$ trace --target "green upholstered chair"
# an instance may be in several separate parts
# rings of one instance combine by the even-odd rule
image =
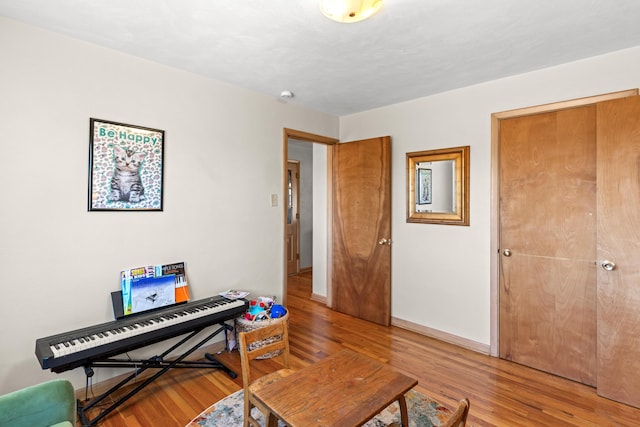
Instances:
[[[0,397],[0,427],[22,427],[76,427],[76,396],[72,385],[68,380],[56,379],[8,393]]]

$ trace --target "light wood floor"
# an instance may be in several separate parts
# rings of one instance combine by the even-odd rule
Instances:
[[[290,312],[290,337],[293,368],[301,367],[319,360],[345,346],[382,361],[419,380],[418,390],[452,408],[461,397],[469,397],[471,404],[468,426],[486,426],[640,426],[640,410],[599,397],[593,388],[509,362],[470,351],[395,327],[383,327],[329,310],[321,304],[310,300],[311,290],[310,274],[290,277],[287,306]],[[176,369],[161,377],[106,417],[100,424],[105,427],[182,427],[212,403],[241,388],[241,377],[233,380],[221,371]],[[221,354],[218,358],[237,372],[241,372],[238,352]],[[265,369],[271,369],[270,361],[265,361]]]

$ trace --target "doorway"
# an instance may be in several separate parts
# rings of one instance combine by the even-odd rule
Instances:
[[[306,230],[313,235],[313,252],[311,264],[311,270],[316,266],[313,277],[312,299],[328,304],[331,289],[330,284],[330,266],[327,261],[328,257],[327,247],[331,234],[331,230],[327,216],[331,209],[331,176],[330,161],[332,154],[332,146],[338,143],[337,139],[286,128],[283,131],[283,162],[284,166],[283,177],[283,194],[287,195],[289,191],[288,168],[290,157],[290,143],[313,148],[314,170],[312,179],[314,184],[313,223],[311,227],[306,226]],[[284,236],[285,242],[284,246],[283,287],[283,304],[286,304],[288,289],[289,269],[288,256],[288,203],[283,203]]]
[[[324,246],[318,251],[314,250],[314,266],[312,299],[317,300],[336,310],[354,315],[363,319],[386,325],[390,324],[390,261],[391,247],[390,224],[391,206],[390,197],[391,181],[390,164],[391,142],[388,136],[356,141],[337,145],[337,140],[292,130],[285,129],[283,147],[285,165],[289,160],[289,145],[292,140],[311,142],[325,149],[324,154],[326,175],[322,181],[326,184],[326,192],[321,204],[326,205],[326,209],[316,207],[315,211],[321,213],[322,220],[314,221],[314,242],[323,238]],[[284,170],[284,193],[288,193],[288,171]],[[288,293],[288,282],[283,279],[283,300]],[[315,224],[325,228],[325,233],[317,233]],[[284,220],[287,228],[287,209],[285,205]],[[317,269],[316,261],[326,266]],[[324,279],[317,283],[322,274]],[[315,289],[322,289],[321,293]]]

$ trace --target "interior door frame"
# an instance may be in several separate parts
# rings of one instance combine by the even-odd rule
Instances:
[[[332,212],[332,187],[333,179],[332,174],[333,152],[333,146],[339,143],[338,139],[333,138],[298,130],[287,128],[283,128],[283,145],[282,194],[286,195],[288,190],[287,175],[288,151],[288,145],[290,138],[299,141],[322,144],[326,146],[327,150],[327,212]],[[287,223],[287,204],[282,202],[283,244],[282,253],[283,257],[282,272],[282,300],[284,305],[286,305],[288,276],[287,271],[286,243],[287,235],[286,229]],[[327,222],[327,305],[331,307],[332,285],[331,281],[332,273],[332,268],[330,260],[332,259],[332,225],[331,216],[327,215]]]
[[[500,141],[500,124],[502,120],[542,113],[552,112],[569,108],[583,106],[609,100],[638,95],[639,89],[632,89],[622,91],[558,102],[500,112],[491,114],[491,193],[490,197],[491,203],[490,232],[490,312],[490,356],[499,357],[499,289],[500,243],[499,190],[500,161],[499,157]]]

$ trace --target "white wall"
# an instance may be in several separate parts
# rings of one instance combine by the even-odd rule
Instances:
[[[308,267],[313,267],[312,297],[327,298],[328,234],[328,222],[331,217],[329,214],[330,206],[327,199],[327,146],[323,144],[289,140],[289,159],[305,159],[301,164],[301,220],[307,218],[311,223],[306,223],[304,227],[308,236],[304,244],[301,236],[301,246],[305,245],[310,247],[301,248],[301,268]],[[306,208],[312,211],[302,212],[303,198],[306,194],[312,200],[305,200]],[[303,260],[310,254],[311,258],[308,262]],[[307,184],[302,185],[303,178]],[[304,251],[309,253],[304,255]]]
[[[328,199],[327,176],[327,146],[323,144],[313,143],[313,233],[314,237],[313,242],[313,268],[312,293],[314,297],[327,297],[328,279],[328,247],[329,243],[328,234],[328,223],[332,217],[329,212],[331,206]]]
[[[0,367],[0,393],[55,377],[71,378],[77,389],[85,385],[81,368],[57,375],[41,369],[34,354],[35,339],[104,322],[113,319],[109,293],[119,288],[118,273],[123,268],[185,260],[194,299],[207,297],[230,288],[244,289],[259,295],[282,295],[283,259],[283,237],[283,206],[271,207],[270,194],[277,194],[283,204],[282,132],[284,127],[335,137],[338,133],[338,118],[287,104],[275,96],[262,95],[1,18],[0,20],[0,270],[3,274],[0,313],[1,360]],[[87,212],[89,125],[90,117],[164,129],[166,138],[163,212]],[[95,374],[96,383],[114,374],[104,370]]]
[[[491,170],[490,117],[491,113],[640,87],[640,47],[631,49],[432,96],[340,118],[340,141],[349,141],[385,135],[392,135],[392,316],[401,319],[468,339],[489,346],[490,342],[490,206]],[[458,146],[470,145],[470,227],[406,223],[406,166],[405,153],[409,152]]]
[[[300,269],[309,268],[313,266],[312,262],[313,258],[313,144],[309,142],[290,140],[288,146],[288,156],[290,160],[295,160],[299,161],[300,176],[299,177],[299,224],[300,258],[299,265]]]

